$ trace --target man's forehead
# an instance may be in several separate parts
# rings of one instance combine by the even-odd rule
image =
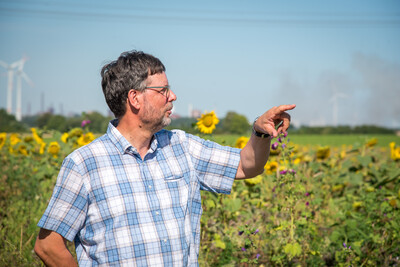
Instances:
[[[166,75],[165,72],[161,72],[163,73],[158,73],[148,76],[148,84],[157,83],[164,85],[166,85],[168,84],[168,80]]]

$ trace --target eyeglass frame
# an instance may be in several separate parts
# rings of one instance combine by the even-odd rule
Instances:
[[[144,90],[148,89],[151,90],[155,91],[161,94],[167,98],[168,99],[170,94],[170,90],[171,90],[169,85],[165,85],[167,86],[153,86],[145,87]],[[155,90],[158,89],[161,88],[161,90]]]

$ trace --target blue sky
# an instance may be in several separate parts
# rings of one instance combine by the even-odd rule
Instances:
[[[60,0],[54,1],[0,0],[0,60],[11,63],[28,56],[24,70],[34,83],[33,88],[23,82],[22,113],[27,114],[29,105],[31,114],[41,111],[41,94],[45,96],[45,108],[53,107],[56,113],[68,114],[94,110],[106,114],[108,109],[103,97],[100,84],[100,69],[106,63],[117,58],[121,52],[134,49],[141,50],[159,57],[165,65],[170,84],[178,97],[174,112],[187,117],[189,104],[202,111],[215,110],[219,117],[224,117],[227,112],[232,110],[245,115],[250,121],[274,105],[297,103],[297,108],[291,112],[293,122],[298,125],[327,125],[342,124],[349,125],[372,124],[400,128],[400,2],[396,1],[228,1],[73,1]],[[0,68],[0,108],[6,108],[7,77],[5,68]],[[335,95],[342,95],[336,103],[333,99]]]

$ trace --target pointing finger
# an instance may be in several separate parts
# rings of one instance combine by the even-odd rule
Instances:
[[[291,104],[289,105],[281,105],[277,107],[277,113],[281,113],[285,111],[294,109],[296,106],[295,104]]]

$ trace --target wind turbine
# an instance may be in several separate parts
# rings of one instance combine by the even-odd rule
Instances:
[[[26,59],[24,58],[11,64],[7,64],[6,62],[0,60],[0,65],[7,69],[8,73],[8,77],[7,96],[7,113],[11,114],[12,112],[12,98],[13,82],[14,70],[22,64],[22,65],[25,63]]]
[[[341,98],[347,98],[348,96],[342,93],[338,92],[335,90],[333,95],[332,96],[329,101],[332,102],[333,102],[333,120],[334,126],[337,126],[338,120],[338,99]]]
[[[21,62],[18,66],[16,74],[17,80],[17,87],[16,106],[16,117],[17,121],[21,121],[22,117],[21,98],[22,100],[22,79],[23,79],[31,86],[33,86],[33,82],[31,80],[26,74],[23,70],[24,65],[27,59],[27,58],[24,57],[21,61]]]

